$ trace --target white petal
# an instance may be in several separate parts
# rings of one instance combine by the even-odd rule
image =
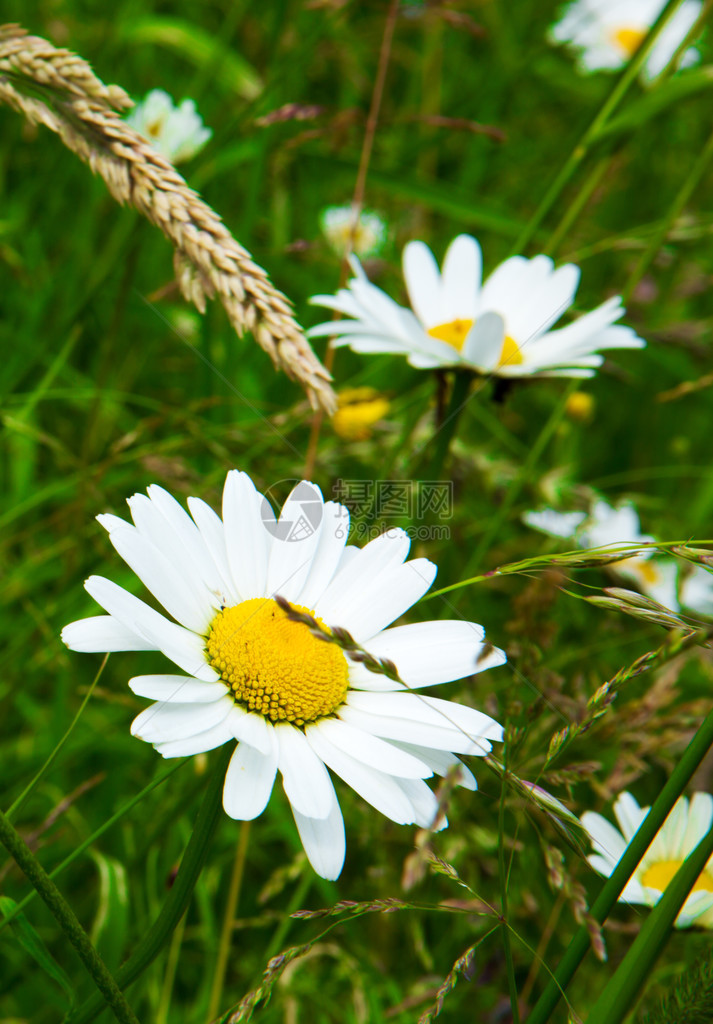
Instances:
[[[152,745],[160,755],[165,758],[188,756],[209,751],[223,745],[233,739],[232,734],[228,726],[227,718],[211,728],[184,739],[172,740],[165,742],[156,742]]]
[[[120,555],[146,587],[178,622],[197,633],[206,633],[216,611],[209,601],[205,586],[197,593],[192,590],[180,568],[170,563],[166,557],[134,527],[113,530],[109,535],[110,541]]]
[[[397,780],[400,787],[411,803],[415,812],[415,824],[424,829],[432,829],[436,821],[438,809],[438,801],[435,795],[425,783],[420,780],[403,778]],[[439,831],[447,826],[447,819],[443,815],[437,829]]]
[[[400,824],[409,824],[414,822],[414,810],[410,802],[393,778],[361,763],[331,743],[318,726],[310,725],[305,730],[306,737],[318,757],[365,800],[386,816]]]
[[[306,855],[316,873],[327,880],[336,880],[340,875],[344,861],[346,848],[343,818],[338,802],[336,798],[328,816],[323,819],[308,818],[302,815],[292,807],[293,814]]]
[[[498,741],[502,741],[503,729],[501,725],[487,715],[473,708],[443,699],[407,693],[374,693],[355,691],[348,693],[346,701],[347,705],[373,714],[430,724],[464,733],[470,738],[481,738]]]
[[[273,747],[267,754],[261,753],[246,743],[240,743],[232,757],[226,773],[223,794],[223,808],[230,818],[240,820],[251,820],[260,815],[266,806],[271,794],[277,770],[278,754],[277,742],[273,735]]]
[[[371,541],[361,549],[355,546],[346,546],[336,575],[315,606],[316,614],[332,625],[344,625],[342,619],[355,600],[368,588],[373,588],[377,576],[387,568],[404,562],[410,547],[410,539],[402,529],[391,529]]]
[[[372,714],[344,704],[339,711],[339,718],[354,727],[384,738],[457,753],[483,756],[490,752],[492,745],[488,740],[479,738],[470,739],[463,731],[436,726],[430,724]]]
[[[688,824],[681,844],[684,857],[693,850],[710,829],[713,818],[713,797],[709,793],[697,792],[692,797],[689,804]]]
[[[273,724],[258,714],[247,712],[238,705],[234,705],[229,716],[229,722],[233,737],[255,748],[263,754],[268,754],[273,749],[275,741]]]
[[[179,625],[170,622],[143,602],[109,580],[93,575],[85,583],[85,589],[98,603],[125,627],[136,632],[155,649],[161,651],[187,673],[208,682],[217,681],[221,676],[207,663],[203,638]]]
[[[444,258],[442,272],[442,314],[445,322],[455,319],[475,319],[476,299],[480,287],[482,271],[482,258],[479,244],[473,237],[466,235],[459,235],[450,244]]]
[[[347,629],[359,643],[368,644],[369,639],[397,619],[423,596],[432,584],[438,568],[426,558],[419,558],[387,569],[379,573],[370,585],[360,593],[353,593],[349,602],[343,602],[340,614],[330,609],[333,618],[322,617],[331,625],[340,625]]]
[[[423,324],[428,328],[441,323],[441,277],[437,263],[429,247],[423,241],[411,241],[404,247],[402,261],[404,278],[411,306]]]
[[[157,650],[156,645],[147,641],[144,637],[125,626],[110,615],[91,617],[73,622],[64,627],[61,633],[61,639],[72,650],[85,653],[129,651]]]
[[[317,755],[307,741],[303,732],[289,723],[279,723],[275,727],[278,743],[278,767],[283,777],[284,790],[293,808],[306,817],[323,819],[328,816],[336,799],[334,788],[325,765]]]
[[[394,662],[400,676],[409,688],[435,685],[466,677],[505,663],[506,659],[504,652],[483,643],[483,627],[463,620],[436,620],[387,629],[370,640],[367,648],[375,657],[388,659]],[[403,687],[384,676],[372,673],[362,664],[353,664],[350,668],[350,682],[352,686],[375,690],[397,690]]]
[[[329,500],[324,506],[324,516],[317,549],[314,555],[307,580],[299,596],[299,603],[308,608],[313,608],[329,585],[341,564],[349,531],[350,518],[348,509],[343,505]]]
[[[581,817],[582,825],[589,834],[595,851],[612,861],[618,862],[622,855],[627,845],[626,841],[619,831],[608,821],[598,813],[586,811]]]
[[[494,311],[488,311],[479,315],[465,340],[462,351],[464,361],[482,371],[494,371],[499,363],[505,336],[505,321],[499,313]]]
[[[272,595],[278,594],[290,601],[297,601],[308,577],[319,541],[323,524],[324,503],[321,492],[317,486],[308,481],[300,481],[288,496],[275,527],[275,532],[271,547],[267,575],[267,594]]]
[[[189,508],[214,563],[220,573],[220,577],[228,599],[226,603],[230,606],[239,603],[241,598],[233,582],[229,567],[223,522],[215,511],[205,502],[198,498],[190,497],[187,500]]]
[[[633,838],[649,811],[649,807],[642,808],[631,794],[625,791],[617,797],[613,810],[622,833],[627,843]]]
[[[228,715],[232,706],[231,698],[225,697],[214,702],[203,704],[156,703],[142,711],[132,722],[131,733],[150,743],[158,743],[187,738],[209,729],[222,722]]]
[[[148,675],[133,677],[128,684],[130,688],[136,695],[164,703],[180,703],[185,704],[214,702],[227,695],[228,689],[223,682],[208,683],[191,677],[175,675],[164,674],[160,675]]]
[[[268,501],[257,491],[248,475],[232,469],[227,475],[223,495],[223,518],[228,560],[235,587],[242,600],[266,596],[266,583],[268,554],[270,534],[266,525],[272,516]]]
[[[396,745],[425,763],[438,775],[444,777],[454,774],[456,784],[472,791],[478,791],[477,781],[471,771],[460,760],[457,756],[447,751],[426,748],[400,741]]]
[[[362,763],[375,767],[386,774],[406,778],[425,778],[432,776],[432,771],[427,762],[393,744],[384,741],[375,736],[353,728],[338,718],[325,718],[313,726],[336,747]]]

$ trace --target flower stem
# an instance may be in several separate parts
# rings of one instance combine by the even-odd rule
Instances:
[[[699,765],[713,744],[713,712],[710,712],[691,741],[651,809],[626,849],[610,878],[605,883],[591,908],[591,915],[600,925],[604,922],[645,852]],[[581,926],[576,933],[556,971],[529,1016],[527,1024],[544,1024],[548,1020],[591,945],[587,927]]]
[[[150,964],[169,940],[172,933],[186,910],[206,858],[220,815],[225,772],[234,747],[226,744],[221,750],[202,802],[191,837],[187,846],[176,878],[162,909],[153,925],[139,943],[131,957],[116,973],[116,983],[124,988],[137,978]],[[102,1009],[101,1000],[90,996],[71,1019],[71,1024],[86,1024],[95,1018]]]
[[[611,116],[633,83],[661,32],[670,18],[681,4],[683,0],[669,0],[642,44],[615,83],[613,88],[546,193],[532,217],[523,230],[515,244],[515,252],[522,252],[531,239],[586,155]]]
[[[504,824],[505,810],[505,800],[507,769],[507,748],[506,746],[501,784],[498,820],[498,859],[502,922],[501,929],[503,948],[505,958],[512,1017],[513,1024],[520,1024],[519,1005],[519,1000],[515,976],[508,921],[508,904],[507,895],[509,876],[509,870],[505,862]]]
[[[473,376],[470,371],[456,370],[454,376],[453,385],[450,400],[443,420],[427,447],[434,445],[434,453],[428,465],[425,478],[429,480],[436,480],[443,471],[447,460],[449,448],[457,427],[462,412],[466,405]]]
[[[56,920],[67,939],[75,949],[98,989],[97,1002],[100,1010],[106,1002],[120,1024],[138,1024],[138,1021],[114,979],[71,908],[47,873],[13,826],[4,813],[0,812],[0,841],[36,890]]]
[[[664,243],[672,224],[679,215],[703,176],[713,155],[713,134],[711,134],[704,148],[694,164],[666,214],[660,222],[658,228],[652,237],[629,278],[622,295],[623,303],[627,304],[634,290]]]
[[[236,849],[226,904],[224,917],[212,986],[207,1020],[213,1020],[218,1014],[221,1001],[226,971],[231,947],[234,924],[244,872],[245,860],[248,847],[251,821],[242,821],[241,825],[239,839]]]

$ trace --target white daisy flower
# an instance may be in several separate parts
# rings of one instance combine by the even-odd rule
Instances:
[[[557,43],[566,43],[579,50],[578,58],[580,69],[586,72],[598,70],[616,70],[626,64],[636,52],[664,7],[665,0],[576,0],[565,9],[562,19],[552,27],[549,33],[551,40]],[[701,0],[684,0],[658,37],[644,64],[642,74],[645,79],[652,80],[666,68],[703,9]],[[688,48],[681,57],[678,66],[688,66],[697,62],[700,54],[693,48]]]
[[[212,136],[212,130],[204,126],[193,100],[185,99],[176,107],[170,95],[161,89],[154,89],[136,106],[126,118],[126,122],[149,141],[166,159],[175,164],[188,160],[197,154]]]
[[[530,259],[515,255],[503,263],[481,284],[482,257],[478,241],[463,234],[450,243],[441,272],[429,247],[420,241],[409,242],[403,252],[403,271],[411,308],[406,310],[369,281],[356,258],[349,259],[356,276],[335,295],[316,295],[310,301],[342,313],[352,320],[326,322],[309,329],[310,337],[337,335],[335,346],[347,345],[357,352],[402,354],[417,368],[462,367],[484,374],[507,377],[536,376],[589,377],[603,361],[598,349],[637,348],[646,345],[631,328],[614,324],[625,312],[617,296],[558,330],[549,330],[572,303],[581,272],[571,263],[554,269],[553,261],[543,254]]]
[[[321,211],[319,218],[321,230],[332,248],[338,256],[343,257],[352,251],[363,260],[377,255],[382,249],[386,239],[387,231],[385,223],[377,213],[365,210],[360,211],[355,219],[354,208],[350,205],[328,207]]]
[[[691,570],[682,580],[680,587],[680,598],[682,606],[691,610],[707,616],[713,616],[713,572],[701,566],[694,566]]]
[[[654,537],[641,533],[638,515],[632,504],[625,502],[615,508],[600,498],[595,501],[589,513],[579,512],[560,512],[550,509],[527,512],[522,516],[524,522],[531,527],[555,537],[573,539],[578,546],[584,548],[628,546],[653,543]],[[674,559],[653,559],[654,552],[644,551],[612,563],[608,568],[617,575],[632,582],[645,595],[675,612],[679,609],[677,594],[677,565]]]
[[[708,832],[713,824],[713,796],[698,791],[690,800],[680,797],[644,855],[619,898],[621,902],[654,906],[660,899],[683,862]],[[633,796],[623,791],[613,806],[619,830],[602,816],[593,812],[584,812],[580,821],[588,833],[595,852],[587,858],[592,867],[605,878],[611,875],[632,838],[649,812],[649,807],[641,808]],[[675,922],[677,929],[693,926],[713,927],[713,858],[711,858],[692,889]]]
[[[437,567],[422,557],[406,562],[410,541],[404,530],[393,529],[361,548],[346,544],[349,521],[346,507],[324,500],[317,486],[303,481],[291,492],[278,519],[246,474],[232,470],[226,478],[221,519],[202,499],[188,498],[189,515],[163,488],[153,485],[128,500],[133,525],[112,514],[97,517],[118,552],[170,616],[170,620],[106,578],[91,576],[84,587],[108,614],[73,622],[63,630],[62,639],[74,651],[161,650],[184,674],[139,675],[128,682],[135,694],[156,701],[134,720],[131,733],[151,743],[165,758],[197,754],[238,739],[225,779],[223,802],[227,814],[242,821],[257,817],[267,805],[278,769],[309,861],[320,875],[334,880],[340,874],[345,854],[344,824],[328,768],[392,821],[430,828],[438,814],[436,798],[423,779],[455,769],[461,785],[475,790],[475,779],[456,754],[485,755],[502,736],[501,725],[473,708],[409,691],[466,677],[505,662],[505,654],[485,643],[483,627],[457,619],[387,627],[423,596],[433,582]],[[314,637],[306,625],[289,620],[273,598],[278,594],[328,627],[342,626],[373,655],[394,661],[406,687],[349,660],[338,646]]]

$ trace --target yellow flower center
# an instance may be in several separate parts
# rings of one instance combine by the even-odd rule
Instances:
[[[507,365],[520,365],[524,362],[519,346],[511,336],[506,336],[504,340],[497,368]]]
[[[627,568],[641,577],[644,582],[650,586],[658,584],[661,580],[661,574],[659,569],[653,561],[635,556],[630,557],[612,564],[616,568],[618,567],[626,571]]]
[[[158,119],[147,124],[146,129],[146,134],[153,138],[158,138],[161,134],[163,127],[163,119]]]
[[[332,420],[333,429],[339,436],[348,440],[364,440],[370,436],[372,426],[386,415],[390,409],[389,401],[375,389],[368,387],[344,389],[338,396],[338,409]]]
[[[455,319],[449,322],[429,328],[427,332],[429,336],[453,346],[457,351],[461,351],[467,336],[475,322],[470,319]],[[523,363],[523,358],[519,346],[511,336],[507,335],[504,340],[497,367],[499,368],[504,365],[519,365]]]
[[[646,31],[641,29],[628,27],[621,27],[610,32],[610,39],[614,46],[621,50],[627,57],[631,57],[637,51],[646,35]]]
[[[664,892],[682,864],[682,859],[661,861],[654,864],[646,870],[641,879],[643,885]],[[702,891],[713,892],[713,876],[705,869],[699,876],[691,892],[697,892]]]
[[[451,321],[431,328],[427,332],[429,336],[442,341],[454,347],[457,351],[461,351],[466,338],[473,325],[474,321],[470,319],[455,319]]]
[[[314,636],[305,624],[292,621],[273,599],[254,598],[219,612],[211,624],[206,644],[209,661],[231,687],[236,703],[273,721],[289,721],[298,726],[331,714],[343,703],[348,687],[348,664],[341,649]],[[299,611],[315,616],[310,609],[293,605]]]

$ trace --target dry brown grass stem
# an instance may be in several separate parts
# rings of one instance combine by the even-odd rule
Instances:
[[[0,25],[0,98],[32,122],[48,127],[105,181],[113,197],[121,204],[130,204],[163,232],[174,247],[174,268],[182,294],[204,313],[207,298],[218,297],[238,335],[249,329],[276,366],[303,385],[313,407],[333,413],[337,402],[329,384],[330,376],[314,354],[292,314],[290,301],[271,284],[264,270],[253,262],[249,254],[232,236],[219,217],[152,146],[123,120],[121,114],[134,104],[120,86],[104,84],[81,57],[28,33],[18,25]]]

